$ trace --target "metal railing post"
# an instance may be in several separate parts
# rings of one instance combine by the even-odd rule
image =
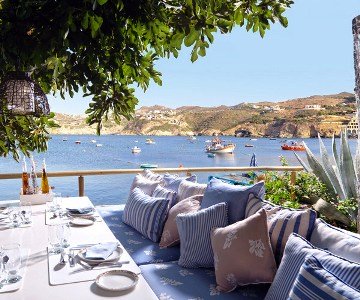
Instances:
[[[84,177],[80,175],[78,178],[78,185],[79,193],[79,197],[83,197],[84,195]]]

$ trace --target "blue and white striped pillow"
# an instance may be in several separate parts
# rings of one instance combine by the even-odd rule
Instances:
[[[169,208],[169,199],[161,198],[154,198],[142,192],[139,188],[135,188],[130,194],[129,198],[125,206],[123,214],[123,222],[129,225],[154,242],[158,242],[160,240],[164,224],[165,223]]]
[[[164,187],[171,190],[178,192],[179,186],[182,181],[185,180],[193,182],[195,182],[197,181],[197,177],[196,175],[192,175],[188,177],[180,177],[177,175],[165,174],[163,178],[164,182]]]
[[[141,175],[146,178],[153,181],[163,181],[163,179],[164,175],[158,174],[153,172],[153,171],[146,169],[144,169],[143,173]]]
[[[219,227],[224,227],[228,225],[227,203],[220,203],[193,213],[180,214],[176,217],[176,221],[180,238],[180,256],[178,264],[183,267],[195,268],[200,267],[214,267],[214,256],[211,243],[211,229]]]
[[[155,189],[152,195],[152,197],[159,198],[163,198],[168,199],[170,200],[169,204],[170,208],[176,204],[177,202],[177,194],[175,191],[169,190],[158,185]]]
[[[300,269],[300,271],[290,292],[288,299],[316,299],[320,300],[341,299],[360,299],[360,291],[353,288],[345,283],[339,278],[335,276],[324,268],[318,259],[313,256],[309,256],[304,262]]]
[[[316,248],[301,236],[293,233],[289,238],[285,248],[284,255],[273,282],[266,296],[265,300],[282,300],[288,299],[289,294],[301,267],[307,257],[311,255],[315,256],[326,269],[345,283],[355,289],[360,289],[360,264],[349,261],[341,257],[339,257],[325,250]]]

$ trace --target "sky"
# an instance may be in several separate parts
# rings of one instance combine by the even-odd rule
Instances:
[[[153,82],[145,93],[138,87],[135,94],[139,100],[136,109],[142,106],[161,105],[173,108],[189,105],[207,106],[234,105],[244,102],[278,101],[314,95],[324,95],[345,92],[353,92],[355,83],[354,75],[353,40],[351,29],[352,19],[360,14],[360,0],[295,0],[295,4],[286,13],[289,23],[288,27],[284,28],[278,23],[274,24],[262,39],[258,33],[246,32],[245,28],[236,28],[229,34],[215,34],[215,41],[207,51],[207,55],[193,63],[189,60],[191,49],[184,46],[178,58],[160,59],[156,64],[156,69],[162,73],[163,85],[159,86]],[[69,96],[65,101],[58,97],[49,96],[51,111],[73,114],[83,114],[90,100],[77,93],[72,100]]]

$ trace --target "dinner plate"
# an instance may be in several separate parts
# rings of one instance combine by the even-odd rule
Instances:
[[[93,217],[81,218],[83,217],[75,217],[70,220],[70,224],[77,226],[89,226],[95,223],[95,218]]]
[[[95,213],[94,212],[93,210],[92,212],[80,214],[81,213],[73,213],[67,212],[69,216],[76,217],[86,217],[91,216]]]
[[[126,270],[113,270],[102,273],[96,277],[95,283],[101,288],[105,290],[112,291],[124,291],[135,287],[138,281],[138,275],[130,271]]]
[[[116,262],[120,257],[123,252],[123,250],[119,245],[114,252],[106,259],[105,260],[93,259],[89,259],[85,257],[86,249],[86,248],[79,251],[78,254],[78,258],[83,261],[89,264],[97,264],[105,262]]]

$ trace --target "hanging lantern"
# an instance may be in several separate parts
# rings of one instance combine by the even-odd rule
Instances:
[[[33,116],[49,115],[50,110],[47,98],[39,85],[31,79],[28,73],[24,72],[9,72],[0,87],[0,103],[8,109],[13,115],[35,115]]]

